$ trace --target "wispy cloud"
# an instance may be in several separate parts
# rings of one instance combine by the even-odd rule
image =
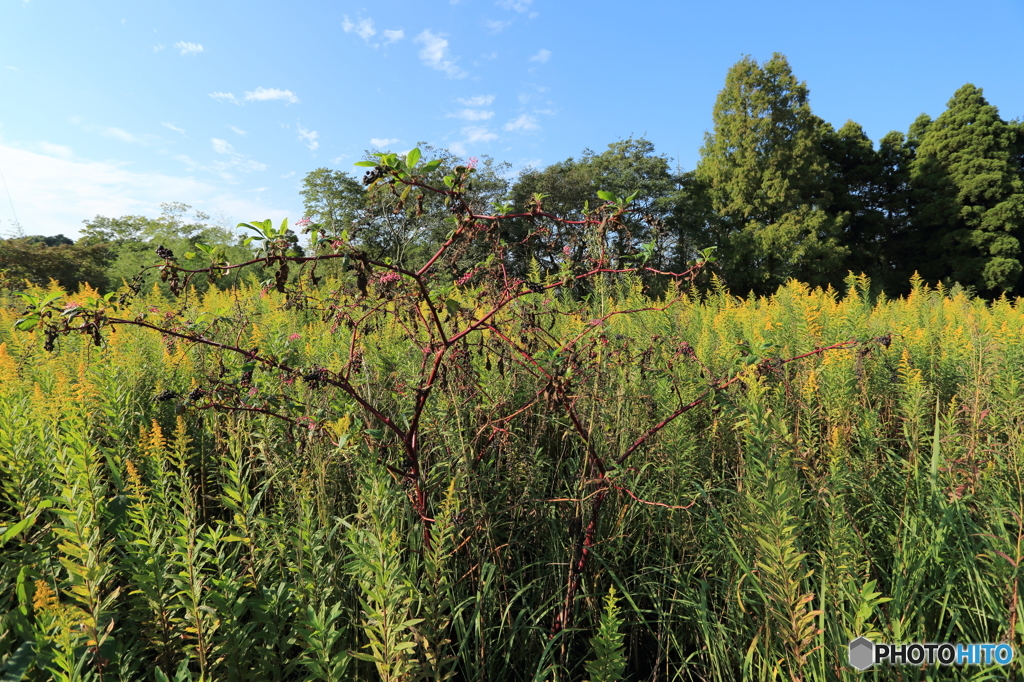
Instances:
[[[403,30],[400,29],[396,30],[384,30],[383,34],[386,39],[384,44],[387,45],[398,41],[404,39],[405,35]]]
[[[64,146],[43,141],[38,144],[39,149],[44,154],[62,159],[69,160],[73,157],[73,153],[70,147]]]
[[[167,122],[163,122],[162,125],[167,128],[184,136],[186,135],[185,130],[171,123]]]
[[[116,127],[101,127],[95,128],[89,124],[85,129],[99,132],[103,136],[123,142],[131,144],[149,144],[155,141],[154,136],[146,135],[137,135]]]
[[[481,121],[488,120],[494,116],[494,111],[475,109],[464,109],[459,112],[453,114],[449,114],[449,117],[459,118],[468,121]]]
[[[177,41],[174,46],[177,49],[179,49],[182,56],[187,55],[194,55],[204,51],[204,47],[200,44],[182,41]]]
[[[241,105],[241,102],[237,99],[233,93],[218,92],[214,92],[209,94],[210,97],[215,99],[219,101],[228,102],[237,105]]]
[[[533,131],[541,129],[534,117],[528,114],[523,114],[512,121],[510,121],[503,126],[504,130],[509,131]]]
[[[529,61],[532,62],[546,63],[550,59],[552,52],[546,49],[540,49],[536,54],[530,57]]]
[[[75,239],[83,218],[92,216],[155,215],[160,214],[160,203],[172,198],[186,202],[210,214],[220,211],[250,219],[272,218],[276,222],[294,212],[290,207],[274,207],[258,199],[258,195],[244,195],[226,188],[217,181],[202,181],[186,175],[179,176],[163,173],[140,173],[128,169],[128,164],[112,161],[73,160],[54,149],[39,148],[36,152],[0,144],[0,153],[19,173],[6,175],[11,193],[18,198],[18,215],[29,234],[63,234]],[[8,224],[6,214],[0,213],[4,226]]]
[[[232,145],[225,140],[211,137],[211,144],[215,153],[228,157],[227,161],[217,161],[208,167],[199,166],[204,170],[216,173],[225,180],[233,181],[234,177],[230,171],[252,172],[266,170],[267,165],[253,160],[235,151]]]
[[[477,107],[490,106],[493,102],[496,96],[492,95],[480,95],[468,98],[458,98],[457,101],[461,104],[468,107]]]
[[[370,144],[375,148],[381,149],[386,148],[400,141],[398,138],[370,138]]]
[[[484,25],[488,33],[493,34],[499,33],[514,23],[513,20],[504,21],[498,20],[484,20]]]
[[[243,136],[247,135],[247,132],[233,125],[228,125],[227,127],[238,135]]]
[[[319,134],[315,131],[304,129],[300,122],[297,126],[298,136],[300,140],[304,140],[307,146],[312,152],[319,148],[319,143],[317,140]]]
[[[462,78],[467,75],[448,54],[449,43],[443,34],[435,34],[429,30],[425,30],[416,37],[414,41],[423,45],[423,49],[419,52],[419,57],[427,66],[444,72],[451,78]]]
[[[511,10],[521,13],[526,13],[534,0],[497,0],[496,5],[504,9]]]
[[[296,103],[299,101],[296,95],[289,90],[282,90],[275,88],[267,88],[259,87],[253,91],[245,93],[245,101],[260,101],[283,100],[289,103]]]
[[[448,145],[450,150],[454,153],[460,156],[466,156],[470,153],[468,145],[477,145],[490,142],[498,139],[498,135],[485,127],[466,127],[461,130],[462,138]]]
[[[161,43],[156,45],[152,48],[154,53],[157,53],[165,49],[166,46]]]
[[[463,134],[466,138],[466,142],[470,143],[483,142],[490,142],[497,139],[498,135],[492,132],[487,127],[469,127],[462,130]]]
[[[359,18],[355,22],[351,21],[347,15],[343,15],[343,20],[342,24],[343,30],[347,33],[354,32],[366,41],[373,37],[376,33],[372,19]]]
[[[14,71],[16,72],[21,70],[17,68],[17,67],[9,65],[8,64],[5,68],[12,71]]]

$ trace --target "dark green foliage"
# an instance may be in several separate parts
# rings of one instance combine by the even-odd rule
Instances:
[[[697,172],[709,189],[712,205],[723,224],[726,241],[718,245],[726,278],[734,292],[768,293],[791,277],[815,284],[836,283],[847,248],[840,239],[848,216],[832,213],[831,169],[822,146],[826,125],[810,111],[806,84],[796,80],[785,57],[777,53],[762,66],[747,56],[731,68],[714,108],[714,130],[706,135]]]
[[[99,290],[107,289],[109,281],[106,269],[112,258],[111,250],[106,244],[76,245],[62,235],[54,237],[34,237],[0,240],[0,272],[10,288],[23,288],[26,280],[34,285],[45,286],[52,280],[56,280],[61,287],[69,291],[77,291],[79,283],[85,282]]]
[[[957,91],[940,117],[911,135],[919,138],[912,168],[912,181],[915,193],[914,229],[925,254],[919,268],[926,279],[956,282],[990,294],[1017,292],[1022,270],[1020,240],[1024,235],[1024,179],[1021,175],[1017,129],[1000,118],[997,109],[986,101],[980,89],[968,83]]]
[[[680,239],[666,224],[676,205],[679,183],[665,156],[656,153],[653,143],[643,138],[629,138],[608,145],[608,149],[599,154],[586,149],[579,160],[570,158],[541,170],[529,168],[521,172],[511,191],[510,202],[513,213],[520,213],[538,210],[574,220],[583,220],[585,207],[593,208],[605,202],[597,195],[599,191],[610,192],[619,198],[636,194],[630,212],[624,219],[624,229],[607,236],[607,248],[616,262],[642,245],[652,241],[655,246],[650,265],[661,268],[680,248]],[[583,256],[586,241],[581,231],[565,225],[554,237],[552,248],[543,251],[526,249],[519,257],[524,268],[532,257],[538,257],[544,270],[557,270],[561,249],[568,247],[570,257],[578,259]],[[509,240],[520,240],[534,226],[534,221],[520,218],[510,222],[507,228]],[[539,194],[541,199],[539,207],[535,201]]]

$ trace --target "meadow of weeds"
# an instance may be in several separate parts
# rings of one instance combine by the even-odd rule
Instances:
[[[288,271],[275,280],[169,298],[156,289],[124,299],[118,308],[92,291],[27,290],[22,298],[3,293],[0,325],[0,680],[836,680],[862,677],[846,664],[847,642],[859,636],[887,642],[1008,642],[1017,650],[1024,634],[1019,592],[1024,530],[1021,472],[1024,436],[1024,310],[1019,300],[987,302],[916,281],[906,299],[871,301],[866,280],[850,277],[844,296],[791,282],[770,298],[739,300],[718,287],[701,296],[676,283],[652,299],[637,272],[595,261],[585,297],[571,291],[572,272],[541,274],[535,265],[523,279],[476,276],[431,285],[430,264],[413,272],[355,257],[299,291]],[[872,680],[1009,679],[1020,669],[1012,666],[873,668]],[[267,250],[265,263],[284,269],[286,257]]]

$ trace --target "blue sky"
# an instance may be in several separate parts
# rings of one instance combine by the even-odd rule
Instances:
[[[629,136],[645,136],[684,169],[693,168],[728,68],[746,53],[763,62],[776,50],[788,56],[795,75],[809,84],[813,111],[839,128],[848,118],[861,123],[872,139],[907,127],[922,112],[938,116],[957,87],[972,81],[1007,120],[1024,114],[1024,0],[813,2],[809,1],[633,2],[526,0],[427,0],[389,3],[225,1],[191,2],[0,0],[0,167],[7,185],[0,197],[0,235],[10,235],[15,215],[27,234],[76,236],[82,220],[98,215],[158,215],[160,202],[183,201],[225,222],[302,217],[300,186],[304,174],[321,166],[350,171],[366,150],[404,151],[422,140],[466,156],[488,155],[520,167],[546,165]]]

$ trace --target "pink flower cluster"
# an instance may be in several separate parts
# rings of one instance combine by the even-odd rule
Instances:
[[[462,276],[456,280],[456,284],[461,286],[469,282],[475,273],[475,270],[470,270]]]
[[[471,157],[467,160],[466,167],[469,169],[473,169],[477,167],[478,163],[478,157]]]
[[[397,281],[401,279],[401,275],[396,272],[391,271],[381,275],[377,281],[381,284],[386,284]]]
[[[295,222],[295,226],[303,227],[308,225],[312,223],[312,220],[307,217],[303,217],[303,218]]]
[[[288,340],[291,341],[299,340],[302,338],[300,333],[293,333],[288,336]]]

